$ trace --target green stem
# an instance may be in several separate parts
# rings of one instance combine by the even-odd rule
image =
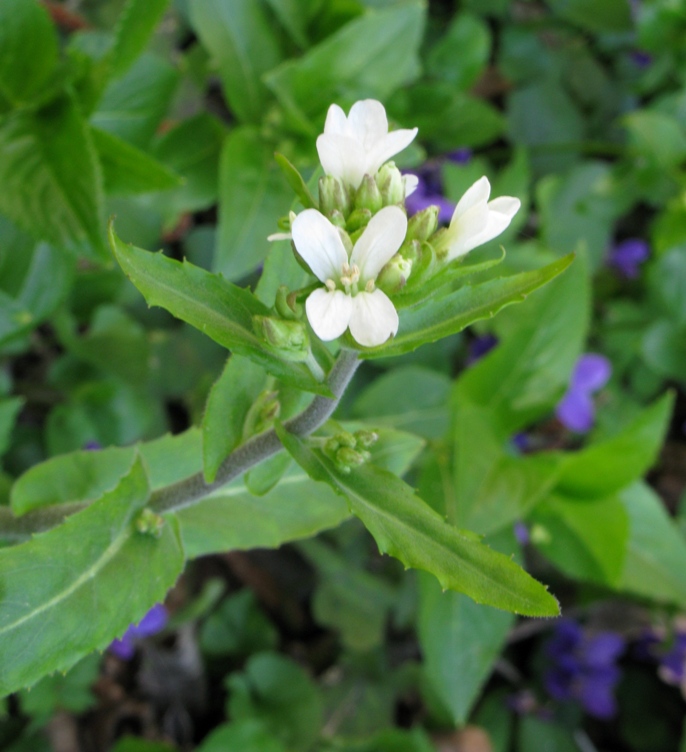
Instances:
[[[221,465],[213,482],[206,483],[202,472],[176,483],[154,491],[151,495],[148,507],[158,513],[177,511],[194,504],[241,475],[252,467],[275,454],[283,448],[273,428],[250,439],[233,451]],[[316,396],[305,410],[284,423],[286,430],[298,436],[307,436],[323,425],[334,412],[360,362],[357,352],[343,349],[328,375],[328,385],[333,397]],[[85,508],[87,503],[67,503],[33,511],[17,518],[8,507],[0,507],[0,540],[20,542],[36,533],[48,530],[63,522],[66,517]]]

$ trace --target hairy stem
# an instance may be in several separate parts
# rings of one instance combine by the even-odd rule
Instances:
[[[222,463],[213,482],[206,483],[202,472],[152,493],[148,507],[158,513],[176,511],[194,504],[282,449],[282,445],[274,430],[271,429],[252,438],[234,450]],[[286,430],[298,436],[307,436],[323,425],[334,412],[360,362],[356,351],[342,350],[329,375],[327,382],[333,397],[316,396],[305,410],[285,423]],[[21,541],[38,532],[42,532],[58,525],[68,516],[85,508],[86,503],[68,503],[40,509],[17,518],[8,507],[0,507],[0,541]]]

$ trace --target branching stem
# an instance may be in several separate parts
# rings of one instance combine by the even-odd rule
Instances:
[[[206,483],[202,472],[153,492],[148,505],[152,510],[159,513],[177,511],[194,504],[241,475],[246,471],[277,453],[283,447],[274,430],[271,429],[250,439],[233,451],[222,463],[213,482]],[[327,382],[333,397],[316,396],[305,410],[285,423],[286,430],[298,436],[307,436],[323,425],[334,412],[360,362],[357,351],[342,350],[329,375]],[[16,518],[8,507],[0,507],[0,540],[17,542],[29,538],[32,534],[48,530],[63,522],[66,517],[85,508],[86,503],[66,503],[37,510]]]

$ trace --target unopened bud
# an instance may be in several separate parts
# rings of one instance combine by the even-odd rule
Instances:
[[[371,455],[364,450],[360,451],[347,447],[342,447],[336,454],[336,463],[339,469],[345,473],[349,473],[352,467],[360,466],[370,459]]]
[[[335,435],[334,439],[335,439],[340,447],[356,448],[357,443],[355,435],[347,431],[343,431]]]
[[[329,218],[333,225],[339,228],[345,229],[346,223],[345,216],[339,210],[335,209],[330,213]]]
[[[345,216],[349,215],[351,208],[351,199],[348,191],[342,181],[331,175],[325,175],[319,179],[319,204],[320,212],[329,218],[334,211],[338,211]]]
[[[379,211],[383,205],[383,200],[378,186],[374,179],[369,174],[365,174],[361,183],[356,193],[354,204],[356,209],[367,209],[373,214]]]
[[[290,292],[287,286],[281,285],[277,290],[274,307],[276,311],[283,319],[294,320],[301,318],[302,314],[302,306],[297,301],[295,292]]]
[[[357,442],[357,445],[365,449],[367,449],[372,446],[378,441],[379,437],[377,432],[364,429],[355,432],[354,436]]]
[[[158,539],[162,535],[162,531],[164,524],[164,518],[149,508],[145,508],[136,516],[134,523],[135,528],[138,533],[151,536]]]
[[[281,410],[281,404],[278,398],[278,391],[264,390],[256,399],[249,409],[246,415],[243,426],[243,439],[245,440],[268,429],[273,423],[274,419],[279,417]]]
[[[357,208],[349,215],[347,222],[347,229],[349,233],[353,233],[367,226],[368,223],[372,216],[372,212],[366,208]]]
[[[395,254],[383,268],[376,280],[376,285],[387,293],[392,293],[397,292],[404,287],[411,273],[413,262],[404,258],[399,254]]]
[[[431,237],[438,227],[438,218],[439,208],[435,205],[431,205],[425,209],[414,214],[408,221],[408,228],[406,238],[410,240],[426,241]]]
[[[299,321],[278,319],[274,317],[254,316],[253,320],[256,333],[260,334],[266,343],[278,350],[280,355],[289,360],[301,361],[307,358],[309,347],[307,331],[303,323]]]
[[[399,204],[404,201],[405,195],[405,186],[401,172],[395,165],[393,161],[385,163],[378,172],[376,178],[376,182],[381,194],[384,206]]]

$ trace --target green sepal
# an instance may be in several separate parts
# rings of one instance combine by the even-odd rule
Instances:
[[[313,208],[318,209],[318,204],[312,195],[302,176],[295,166],[281,153],[275,152],[274,156],[275,160],[282,171],[288,183],[297,195],[305,208]]]

